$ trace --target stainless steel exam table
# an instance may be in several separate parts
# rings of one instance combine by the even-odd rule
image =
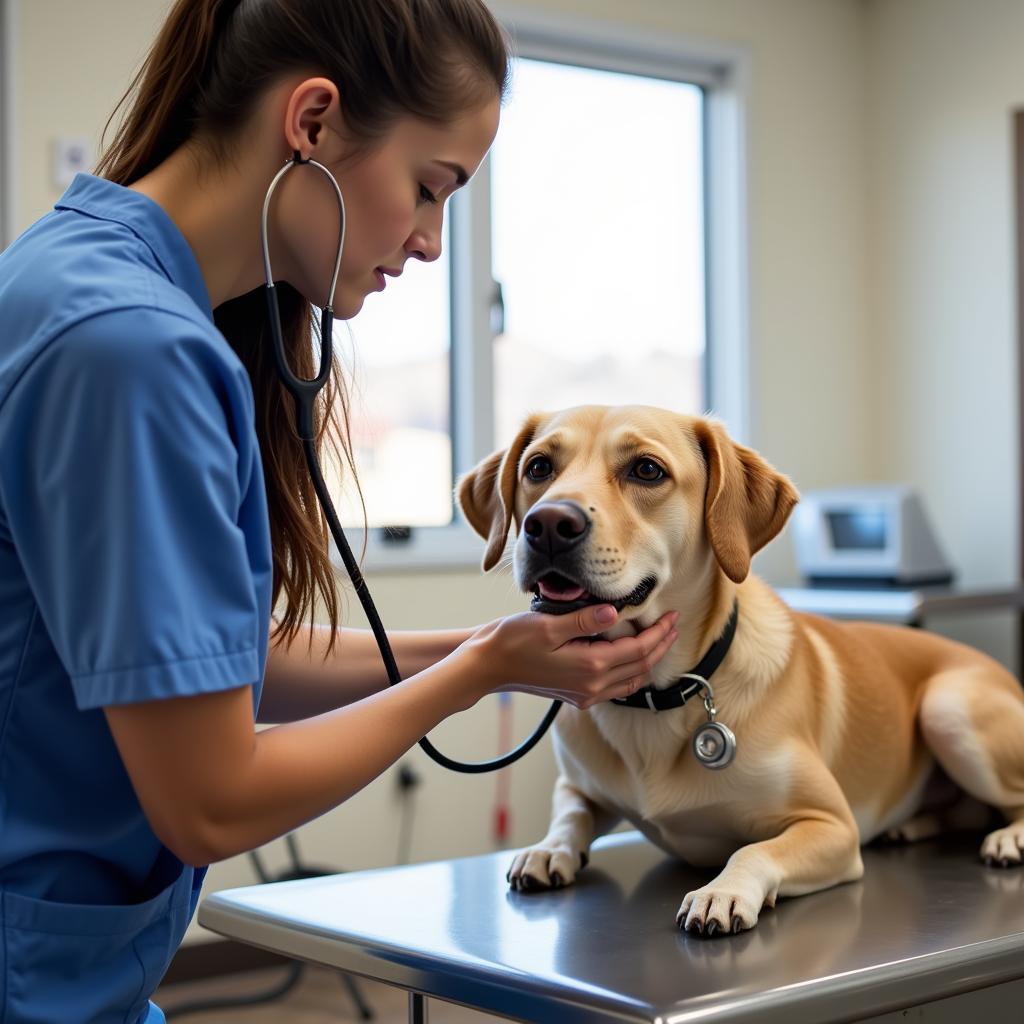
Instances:
[[[906,847],[866,848],[864,880],[808,896],[780,901],[775,910],[765,910],[753,932],[707,940],[677,932],[673,917],[684,893],[713,876],[677,863],[632,831],[597,841],[591,863],[572,887],[552,892],[514,893],[505,884],[509,852],[223,891],[205,898],[199,910],[199,923],[223,936],[395,985],[410,991],[410,1021],[426,1022],[428,996],[519,1020],[572,1024],[777,1022],[781,1024],[856,1021],[916,1006],[903,1020],[939,1020],[920,1004],[955,996],[956,1013],[940,1019],[994,1024],[1024,1020],[1024,869],[987,868],[976,859],[979,836],[957,836]],[[971,1003],[988,997],[989,1009]]]

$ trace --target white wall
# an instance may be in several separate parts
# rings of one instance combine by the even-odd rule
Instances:
[[[1018,458],[1014,211],[1012,176],[1012,111],[1024,107],[1021,43],[1024,38],[1024,5],[1018,0],[871,0],[869,7],[869,199],[871,271],[868,367],[878,415],[873,434],[874,460],[882,476],[916,481],[966,582],[1013,581],[1018,567]],[[1010,622],[1005,617],[944,625],[1012,663]]]
[[[1010,244],[1005,109],[1019,80],[1013,42],[1022,38],[1020,3],[968,0],[643,0],[552,0],[537,9],[740,46],[749,56],[748,156],[752,443],[804,488],[860,480],[909,478],[922,485],[952,555],[976,579],[1015,564],[1012,436]],[[163,0],[14,0],[17,37],[16,223],[24,227],[58,197],[48,183],[49,143],[58,133],[97,135],[161,17]],[[389,576],[370,581],[386,622],[397,628],[478,622],[524,607],[506,580],[463,573]],[[429,765],[410,754],[424,776],[415,816],[413,858],[428,858],[488,850],[493,778],[454,778]],[[390,775],[301,833],[309,859],[348,868],[393,862],[400,818]],[[553,769],[546,747],[513,770],[513,842],[525,842],[543,831]],[[446,725],[437,740],[468,756],[489,754],[496,727],[493,709],[487,707]],[[758,560],[762,573],[781,583],[794,577],[788,541],[783,537]],[[244,860],[214,867],[210,886],[253,881]],[[539,703],[522,698],[515,709],[520,732],[541,713]]]

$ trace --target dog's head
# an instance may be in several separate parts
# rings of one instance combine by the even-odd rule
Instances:
[[[781,530],[799,496],[792,484],[752,450],[732,441],[718,422],[643,406],[610,407],[588,406],[529,417],[509,448],[494,453],[458,481],[457,498],[467,521],[488,541],[482,567],[488,571],[499,561],[513,522],[518,533],[512,562],[518,587],[535,593],[533,609],[561,614],[591,603],[613,603],[627,617],[635,617],[671,579],[676,587],[714,561],[729,579],[740,583],[748,573],[752,556]]]

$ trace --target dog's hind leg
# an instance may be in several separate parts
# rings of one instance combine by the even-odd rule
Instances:
[[[978,830],[988,825],[993,813],[989,806],[964,793],[958,801],[950,806],[923,812],[903,823],[887,830],[884,835],[886,840],[892,843],[914,843],[933,838],[948,831],[967,830]]]
[[[950,777],[969,794],[1002,812],[1009,824],[987,836],[979,852],[986,863],[1007,867],[1021,865],[1024,860],[1024,694],[1015,679],[994,663],[947,670],[937,675],[927,684],[921,704],[920,723],[925,740],[937,760]]]

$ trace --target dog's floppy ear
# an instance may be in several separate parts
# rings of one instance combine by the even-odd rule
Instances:
[[[742,582],[749,572],[752,556],[781,531],[800,496],[791,482],[767,463],[758,453],[732,440],[718,422],[699,420],[693,425],[707,468],[708,481],[705,502],[705,524],[710,543],[721,568],[733,582]]]
[[[458,503],[466,519],[476,532],[489,541],[483,559],[483,571],[489,571],[500,559],[512,523],[515,493],[518,477],[518,465],[523,452],[530,443],[542,418],[539,413],[529,417],[510,446],[491,454],[459,480],[456,491]]]

